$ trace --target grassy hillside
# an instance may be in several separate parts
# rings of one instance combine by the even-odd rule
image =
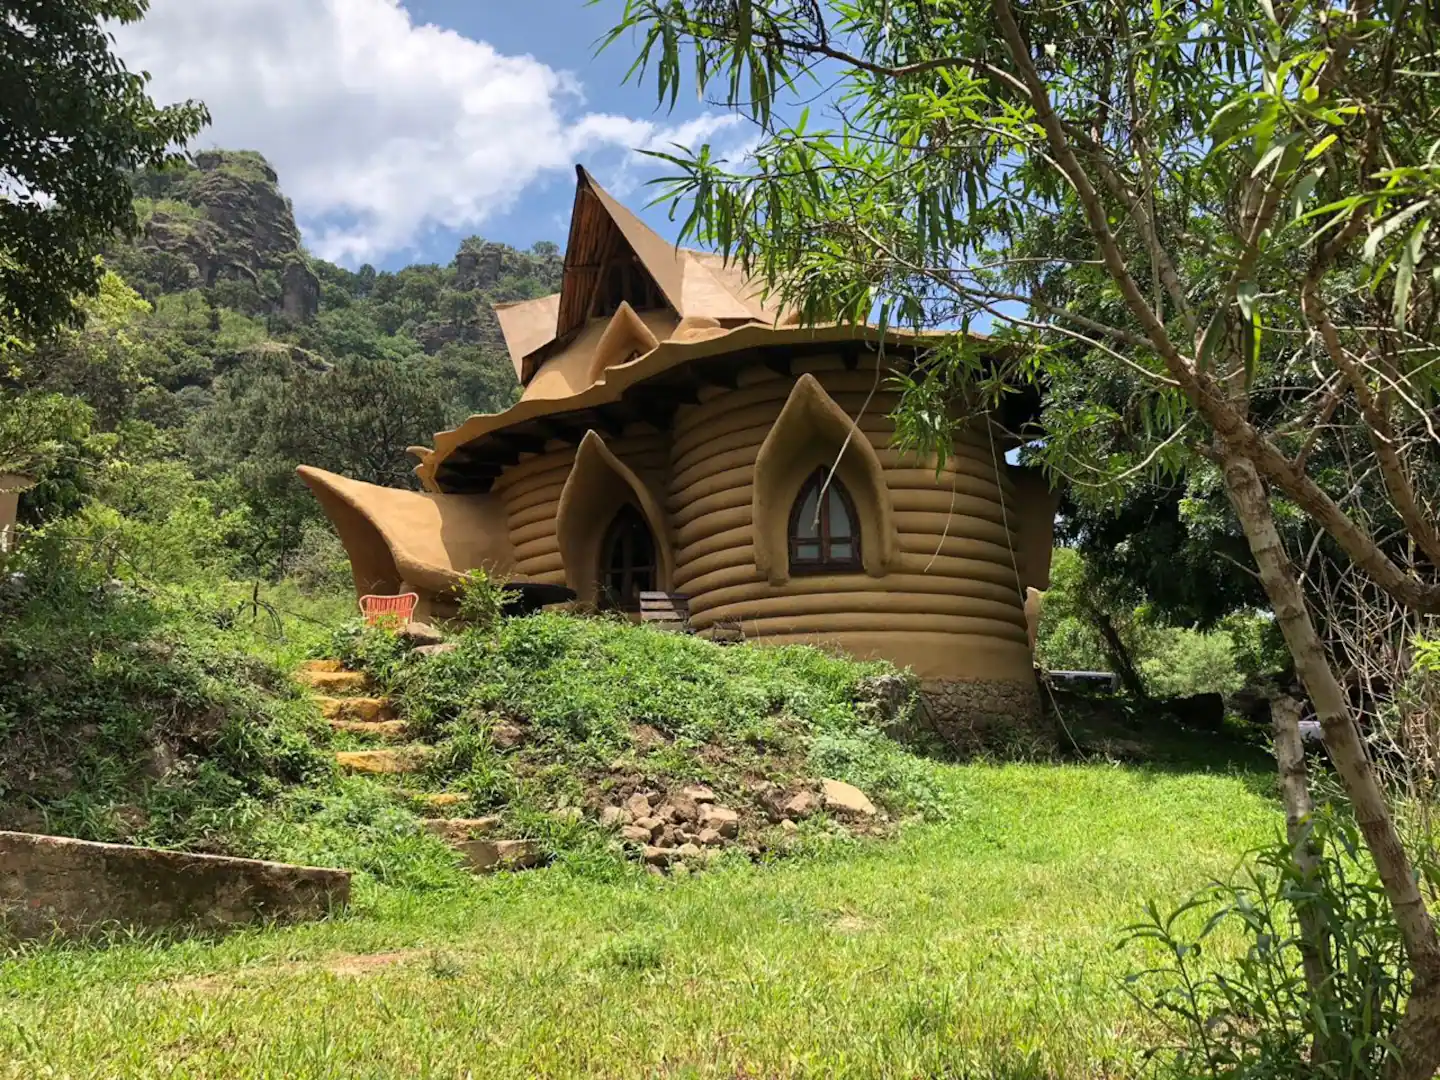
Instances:
[[[362,872],[363,888],[464,888],[470,885],[460,857],[424,829],[424,818],[497,816],[496,835],[536,840],[544,857],[605,878],[635,873],[613,822],[601,824],[601,810],[638,791],[677,792],[686,784],[710,784],[718,801],[742,815],[736,857],[769,857],[852,841],[852,834],[820,812],[790,815],[803,823],[789,836],[766,806],[821,776],[860,784],[882,810],[866,831],[888,837],[903,817],[938,812],[934,766],[885,737],[856,693],[861,680],[891,669],[839,659],[809,648],[729,648],[615,621],[543,614],[456,633],[450,653],[426,657],[389,632],[273,618],[234,588],[147,587],[113,581],[94,563],[41,536],[12,561],[0,608],[0,679],[0,827],[343,867]],[[337,771],[335,753],[371,745],[363,736],[323,724],[316,699],[287,675],[303,657],[327,652],[369,672],[408,726],[406,739],[428,754],[418,772],[394,776],[349,776]],[[447,792],[449,804],[436,810],[422,796]]]
[[[103,952],[45,949],[20,957],[0,972],[9,1023],[0,1024],[0,1075],[151,1076],[589,1076],[1106,1078],[1136,1075],[1155,1034],[1122,991],[1119,980],[1147,957],[1114,947],[1147,896],[1170,900],[1231,869],[1245,849],[1274,835],[1279,818],[1250,775],[1179,769],[974,764],[936,767],[945,821],[909,828],[898,842],[829,848],[771,867],[732,866],[689,878],[599,881],[563,866],[485,881],[465,893],[391,890],[359,915],[325,924],[239,935],[220,944],[122,945]]]

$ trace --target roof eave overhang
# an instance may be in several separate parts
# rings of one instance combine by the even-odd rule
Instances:
[[[716,336],[693,341],[669,340],[631,362],[609,368],[601,379],[582,393],[563,398],[523,400],[502,413],[472,416],[457,428],[436,434],[434,449],[424,454],[415,471],[427,489],[437,491],[446,489],[440,471],[456,451],[492,436],[499,436],[523,424],[585,412],[620,402],[626,392],[689,364],[732,354],[787,346],[856,344],[916,350],[950,337],[953,332],[920,333],[895,329],[883,334],[873,327],[836,326],[775,328],[754,322]]]

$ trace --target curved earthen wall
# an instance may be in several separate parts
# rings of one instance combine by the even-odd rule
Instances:
[[[576,457],[576,447],[569,446],[534,455],[507,469],[495,482],[492,489],[506,509],[515,559],[512,574],[516,578],[561,585],[567,582],[556,528],[560,498]],[[606,447],[655,491],[664,492],[668,466],[668,438],[662,435],[628,432],[617,437],[605,437]],[[602,530],[609,521],[600,521],[595,528]]]
[[[898,534],[899,550],[892,570],[878,577],[864,573],[795,576],[774,586],[756,569],[752,515],[754,466],[761,447],[797,382],[762,368],[746,371],[737,390],[719,391],[677,414],[670,458],[669,508],[675,548],[675,590],[689,595],[693,623],[702,629],[718,620],[741,620],[747,637],[778,641],[831,642],[858,656],[885,656],[928,677],[1019,681],[1033,685],[1033,668],[1014,556],[1013,490],[984,431],[957,441],[954,456],[940,472],[890,448],[895,395],[877,386],[874,368],[848,371],[838,357],[795,364],[797,375],[809,370],[843,411],[861,418],[858,426],[880,460]],[[814,466],[832,461],[837,446],[813,446]],[[792,491],[768,500],[788,512]]]

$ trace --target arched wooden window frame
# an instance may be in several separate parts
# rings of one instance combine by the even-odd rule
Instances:
[[[754,563],[756,571],[773,586],[783,586],[791,578],[787,528],[794,495],[816,462],[836,461],[836,477],[842,479],[853,502],[861,513],[857,524],[863,539],[862,560],[865,574],[878,579],[898,568],[899,537],[884,469],[868,437],[856,437],[854,420],[829,397],[811,372],[800,375],[760,448],[755,461],[751,506]]]
[[[593,429],[582,438],[574,463],[562,489],[556,512],[556,535],[567,584],[585,604],[599,604],[601,566],[607,554],[601,549],[606,527],[624,503],[634,504],[644,518],[657,548],[658,573],[656,591],[669,591],[674,573],[673,552],[667,530],[667,519],[658,499],[644,482],[611,452],[602,439]]]
[[[791,507],[788,524],[788,549],[791,574],[850,573],[863,571],[860,522],[853,499],[844,484],[822,465],[809,475],[800,488]],[[811,491],[817,494],[818,523],[815,537],[800,535],[801,515]],[[849,521],[849,533],[842,537],[833,537],[829,496],[834,493]],[[819,558],[804,557],[800,553],[801,545],[819,545]],[[849,556],[837,557],[831,552],[834,543],[849,543]]]
[[[625,502],[617,511],[605,529],[600,548],[601,560],[598,577],[598,599],[600,607],[625,611],[640,611],[640,592],[656,590],[659,586],[660,568],[658,542],[644,514],[633,503]],[[636,536],[642,530],[648,545],[648,560],[642,562],[643,555],[638,555],[633,546]],[[616,573],[620,575],[619,589],[612,587]],[[621,551],[617,560],[617,546]]]

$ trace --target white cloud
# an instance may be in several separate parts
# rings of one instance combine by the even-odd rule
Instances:
[[[209,106],[214,122],[197,144],[260,150],[276,168],[312,249],[324,257],[353,264],[409,249],[434,226],[467,230],[508,209],[528,185],[587,156],[608,152],[622,159],[608,174],[630,183],[641,163],[631,149],[691,145],[734,127],[738,117],[707,114],[672,126],[608,113],[585,113],[578,81],[530,56],[505,56],[486,43],[431,25],[416,25],[397,0],[155,0],[144,22],[116,29],[119,52],[130,66],[153,74],[152,93],[161,103],[197,97]]]
[[[645,151],[676,155],[678,148],[693,150],[707,142],[716,145],[715,136],[730,133],[735,141],[741,137],[733,130],[744,122],[738,114],[706,114],[672,126],[661,126],[645,121],[621,121],[635,126],[625,137],[614,140],[632,149],[620,160],[596,174],[607,190],[618,198],[626,198],[639,189],[645,174],[674,173],[674,167],[648,156]],[[727,139],[723,152],[717,150],[717,155],[734,162],[737,147],[741,147],[740,156],[744,157],[743,142],[732,148]],[[646,193],[645,199],[648,203],[650,193]]]

